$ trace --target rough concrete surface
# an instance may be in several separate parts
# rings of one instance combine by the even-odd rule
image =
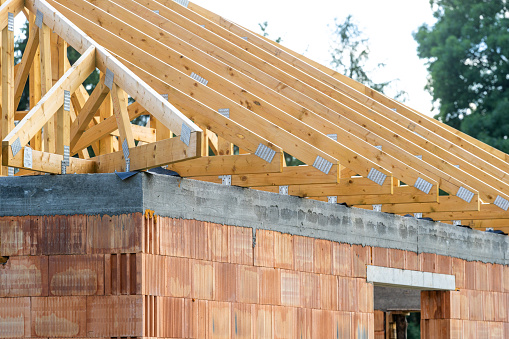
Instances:
[[[237,187],[233,187],[162,175],[141,173],[123,181],[114,174],[97,174],[15,177],[0,177],[0,215],[39,215],[100,214],[116,215],[125,213],[142,212],[146,209],[154,210],[157,215],[206,221],[230,225],[271,230],[347,243],[441,254],[469,260],[479,260],[492,263],[509,264],[508,256],[509,242],[506,236],[477,231],[466,228],[354,208],[306,199]]]

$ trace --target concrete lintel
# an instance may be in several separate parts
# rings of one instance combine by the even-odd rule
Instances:
[[[369,265],[367,267],[367,281],[379,286],[395,287],[422,290],[455,290],[455,276],[451,275],[399,269]]]

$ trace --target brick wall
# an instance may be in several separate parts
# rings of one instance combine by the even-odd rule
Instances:
[[[121,337],[196,338],[376,338],[383,338],[383,316],[373,311],[373,285],[366,283],[366,264],[456,275],[458,292],[422,292],[422,322],[423,338],[483,337],[487,333],[494,338],[509,337],[509,322],[507,308],[509,288],[504,286],[503,281],[509,281],[509,269],[503,266],[473,262],[432,254],[346,244],[264,230],[256,230],[256,244],[253,248],[252,229],[196,221],[157,217],[150,213],[115,216],[0,217],[0,256],[10,256],[5,265],[0,265],[0,337],[90,338]]]

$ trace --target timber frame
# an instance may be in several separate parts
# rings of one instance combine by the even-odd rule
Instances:
[[[2,146],[0,175],[68,174],[143,170],[164,166],[184,177],[251,188],[403,215],[409,214],[480,229],[493,228],[509,231],[509,156],[460,132],[186,0],[0,0],[0,25],[2,30],[1,71]],[[14,17],[21,12],[29,21],[29,37],[21,61],[14,66]],[[90,95],[82,84],[90,74],[98,71],[101,78]],[[16,111],[27,81],[31,107],[26,111]],[[67,46],[71,46],[82,55],[72,66],[67,57]],[[303,166],[286,166],[284,151],[302,161]],[[149,117],[146,126],[134,125],[132,120],[141,116]]]

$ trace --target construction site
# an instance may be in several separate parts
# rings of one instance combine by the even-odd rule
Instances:
[[[419,311],[421,338],[509,338],[509,170],[508,155],[459,131],[220,16],[186,0],[3,0],[0,7],[1,45],[0,290],[0,338],[335,338],[377,339],[406,338],[406,315]],[[29,23],[27,45],[16,64],[14,17],[24,15]],[[99,79],[92,91],[83,84],[92,73]],[[285,154],[300,160],[304,165],[287,166]],[[23,94],[29,98],[29,109],[18,110]],[[67,56],[71,46],[80,56],[74,61]]]

